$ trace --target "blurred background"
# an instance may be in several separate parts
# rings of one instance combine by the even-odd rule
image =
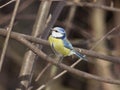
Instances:
[[[107,33],[115,27],[120,24],[120,12],[98,8],[93,6],[94,7],[86,6],[79,6],[75,4],[74,5],[69,3],[67,3],[62,10],[59,15],[53,26],[59,26],[64,27],[67,33],[67,36],[71,43],[76,47],[83,48],[89,50],[91,49],[99,53],[106,54],[104,55],[119,56],[120,54],[120,28],[111,33],[103,40],[97,45],[96,44],[99,40],[100,39]],[[4,61],[3,65],[2,70],[0,73],[0,90],[15,90],[18,85],[18,78],[23,62],[24,54],[29,49],[20,43],[12,39],[10,39]],[[63,76],[56,80],[52,82],[44,89],[42,90],[98,90],[120,90],[120,86],[118,85],[114,85],[101,82],[93,80],[89,80],[81,77],[79,77],[70,73],[67,73],[63,75]],[[29,35],[31,35],[38,11],[38,9],[41,3],[41,0],[21,0],[19,10],[16,17],[12,31]],[[97,60],[97,58],[92,57],[88,57],[89,60],[93,62],[88,62],[82,61],[77,65],[74,67],[82,71],[86,72],[103,77],[107,78],[111,78],[120,80],[120,64],[113,63],[101,60]],[[47,81],[58,73],[62,71],[61,69],[54,66],[52,66],[45,71],[45,72],[40,79],[36,82],[35,83],[35,79],[47,64],[47,62],[37,57],[35,64],[33,68],[33,73],[31,83],[30,85],[34,87],[30,90],[35,90],[41,85],[47,82]],[[5,7],[0,9],[0,28],[6,28],[8,25],[10,21],[11,15],[13,11],[15,3],[13,2]],[[101,6],[102,5],[110,7],[120,8],[120,0],[66,0],[66,2],[69,1],[74,1],[77,3],[90,3]],[[75,62],[78,58],[76,57],[65,57],[63,61],[61,62],[70,65]],[[49,14],[55,10],[55,7],[59,7],[61,6],[57,6],[58,1],[53,1],[50,9]],[[43,51],[49,55],[53,53],[50,48],[51,47],[45,46],[44,45]],[[3,45],[5,38],[1,36],[0,37],[0,54],[2,51]],[[0,0],[0,5],[2,5],[8,2],[10,0]],[[48,34],[44,33],[44,37],[48,37]]]

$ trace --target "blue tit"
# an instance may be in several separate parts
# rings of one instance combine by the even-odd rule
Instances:
[[[51,29],[52,31],[51,30],[51,34],[48,39],[48,40],[51,46],[51,47],[55,53],[56,53],[64,57],[66,56],[70,56],[74,54],[80,58],[84,60],[87,60],[85,56],[85,55],[80,54],[80,53],[73,48],[72,44],[68,41],[65,30],[63,28],[59,27],[55,27]]]

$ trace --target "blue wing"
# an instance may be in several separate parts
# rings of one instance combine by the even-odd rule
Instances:
[[[67,49],[73,50],[73,47],[71,43],[65,38],[64,40],[63,38],[64,47],[69,48]]]
[[[88,60],[85,55],[80,54],[78,51],[75,51],[75,55],[79,57],[80,58],[81,58],[86,61],[88,61]]]
[[[80,58],[81,58],[86,61],[87,61],[87,60],[86,56],[81,54],[75,50],[74,50],[72,45],[67,39],[63,39],[64,47],[65,47],[73,51],[74,53],[75,51],[75,55],[79,57]]]

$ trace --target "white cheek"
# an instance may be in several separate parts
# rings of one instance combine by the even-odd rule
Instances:
[[[53,31],[52,34],[53,37],[61,37],[64,36],[60,33]]]

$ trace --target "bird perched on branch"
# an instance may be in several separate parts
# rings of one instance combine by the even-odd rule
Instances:
[[[51,34],[48,39],[49,42],[53,51],[54,51],[54,53],[62,57],[59,61],[60,63],[62,59],[62,58],[66,56],[69,56],[74,54],[80,58],[80,59],[87,60],[85,56],[85,55],[80,54],[80,53],[73,48],[72,44],[68,41],[65,30],[63,28],[59,27],[55,27],[51,29],[51,31],[52,29]]]

